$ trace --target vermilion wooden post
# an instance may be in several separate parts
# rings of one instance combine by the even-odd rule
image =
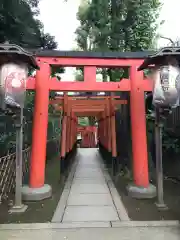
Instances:
[[[72,115],[72,119],[73,117],[72,124],[73,133],[72,138],[72,149],[74,147],[75,139],[76,123],[75,125],[75,116],[73,112]]]
[[[97,120],[97,124],[98,126],[96,132],[96,145],[98,143],[99,135],[99,124]]]
[[[77,141],[77,135],[78,123],[78,117],[76,117],[76,129],[75,142]]]
[[[72,131],[71,142],[71,149],[73,149],[74,141],[75,127],[74,121],[73,114],[71,114],[72,118],[71,123],[72,124],[71,127]]]
[[[68,113],[69,115],[69,137],[68,135],[69,138],[68,143],[69,145],[68,152],[72,151],[71,150],[71,136],[72,132],[71,125],[72,120],[71,115],[71,110],[70,108]]]
[[[71,125],[72,121],[71,114],[71,110],[69,110],[69,149],[68,150],[70,153],[71,149],[71,138],[72,136],[71,137],[72,133],[72,129]]]
[[[69,134],[68,136],[69,126],[69,117],[68,106],[69,108],[68,103],[68,97],[67,93],[64,93],[64,107],[66,114],[66,134],[65,149],[65,157],[66,157],[68,150],[68,138]]]
[[[89,147],[90,147],[90,143],[91,137],[90,136],[90,132],[88,130],[87,135],[87,140],[85,141],[87,141],[86,145]]]
[[[67,144],[68,142],[67,147],[67,151],[69,154],[70,150],[70,141],[71,127],[71,121],[70,114],[69,112],[68,123],[68,127],[67,131],[68,129],[67,134]]]
[[[112,134],[112,154],[113,168],[113,172],[115,175],[115,171],[117,170],[117,153],[116,140],[116,136],[115,121],[115,112],[111,118],[111,122]]]
[[[86,82],[88,84],[93,85],[94,82],[96,82],[96,67],[94,66],[85,66],[84,69],[84,82]]]
[[[111,116],[111,132],[112,140],[111,138],[112,142],[112,174],[115,175],[117,170],[117,153],[116,138],[116,128],[115,123],[116,125],[115,120],[115,110],[113,105],[112,104],[112,98],[110,99],[111,105],[111,110],[112,108],[111,113],[112,113]]]
[[[67,123],[67,116],[65,115],[63,116],[62,125],[62,129],[61,144],[61,149],[60,162],[61,160],[60,164],[60,168],[62,174],[64,171],[64,164],[66,153],[66,133],[67,127],[66,129]]]
[[[142,85],[143,77],[143,72],[137,72],[137,67],[139,66],[132,66],[130,69],[130,79],[131,83],[130,100],[131,118],[132,140],[133,167],[134,181],[135,185],[142,187],[148,187],[149,183],[148,168],[148,162],[147,145],[146,126],[146,122],[145,115],[146,117],[145,108],[145,104],[144,91],[141,86]]]
[[[68,143],[69,129],[69,119],[68,112],[67,110],[66,124],[66,137],[65,150],[65,157],[67,155],[68,151]],[[66,160],[65,159],[65,161],[66,161]]]
[[[72,114],[73,119],[72,122],[73,135],[72,136],[72,149],[74,147],[75,139],[75,133],[76,129],[75,118],[74,114]]]
[[[107,141],[107,148],[110,153],[111,151],[111,133],[110,128],[111,130],[110,114],[110,107],[109,100],[107,97],[106,99],[105,102],[106,100],[107,115],[107,137],[108,135],[107,139],[108,143]]]
[[[97,127],[94,126],[94,142],[96,148],[97,146]]]
[[[89,136],[90,140],[89,139],[90,143],[89,141],[90,148],[92,148],[93,142],[92,136],[92,132],[89,132]]]
[[[45,63],[41,62],[40,65],[40,69],[36,74],[36,84],[35,105],[34,112],[32,142],[31,160],[30,167],[30,187],[33,188],[39,188],[43,186],[45,181],[45,172],[46,150],[47,137],[48,115],[49,93],[49,83],[51,70],[49,65]]]
[[[112,116],[111,111],[112,113],[111,104],[111,100],[112,99],[108,98],[106,100],[107,107],[108,117],[107,122],[108,120],[108,149],[109,153],[113,154],[112,153],[112,133],[111,129],[112,131],[111,126],[111,114]]]
[[[73,114],[71,111],[71,145],[70,143],[71,147],[71,150],[73,148],[73,144],[74,134],[75,128],[74,123]]]
[[[103,138],[103,123],[102,116],[101,114],[100,124],[101,128],[100,137],[102,146],[104,147]]]
[[[71,123],[70,114],[70,110],[69,101],[67,101],[67,124],[66,139],[66,153],[69,153],[70,149],[70,133],[71,135],[70,130],[71,132],[70,128],[70,123],[71,125],[70,121]]]
[[[71,133],[72,135],[71,128],[71,114],[69,114],[69,130],[68,143],[69,147],[68,148],[68,152],[72,151],[71,150]]]
[[[75,127],[74,120],[74,116],[72,112],[71,110],[71,138],[70,147],[72,151],[74,139]]]
[[[93,136],[93,132],[91,130],[90,134],[90,138],[91,148],[95,147],[94,146]]]
[[[101,117],[99,122],[100,128],[100,141],[102,146],[103,146],[102,135],[103,128],[102,123],[102,117]]]
[[[102,123],[101,121],[102,125],[102,143],[105,148],[105,135],[104,137],[105,133],[105,120],[104,122],[105,118],[105,115],[106,114],[102,113]]]
[[[98,121],[98,140],[101,145],[101,121]]]
[[[75,130],[74,141],[75,145],[77,141],[78,127],[78,117],[75,117]]]
[[[105,148],[108,149],[108,142],[107,127],[107,110],[105,106],[104,111],[104,134]]]
[[[60,167],[61,173],[64,173],[65,168],[65,164],[66,148],[66,140],[67,124],[67,96],[68,95],[64,94],[63,111],[64,109],[63,115],[64,113],[62,124],[62,130],[61,145],[61,150],[60,163]]]
[[[75,115],[75,129],[74,140],[74,144],[76,144],[77,140],[78,126],[78,119]]]

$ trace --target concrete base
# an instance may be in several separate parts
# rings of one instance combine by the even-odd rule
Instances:
[[[142,199],[148,199],[155,198],[156,196],[156,187],[154,185],[150,184],[149,185],[147,188],[140,187],[133,184],[131,184],[127,186],[127,189],[129,196],[133,197],[131,198]]]
[[[28,206],[23,204],[20,206],[13,206],[9,211],[10,214],[19,213],[23,213],[27,210]]]
[[[168,207],[165,203],[158,203],[156,202],[155,204],[160,211],[165,211],[169,210]]]
[[[40,201],[51,197],[52,195],[52,190],[51,186],[50,186],[46,184],[43,187],[39,188],[31,188],[28,186],[23,186],[22,191],[22,196],[23,200],[28,201]]]

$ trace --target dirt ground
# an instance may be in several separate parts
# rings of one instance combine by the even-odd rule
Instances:
[[[168,207],[168,211],[159,211],[155,205],[156,199],[146,200],[139,200],[133,199],[127,195],[126,187],[129,182],[129,180],[123,177],[120,177],[114,182],[125,206],[128,212],[129,216],[132,220],[141,221],[164,220],[180,220],[180,180],[178,180],[180,175],[180,162],[179,157],[176,159],[172,159],[164,162],[164,200]]]
[[[47,164],[46,171],[46,183],[51,185],[52,187],[53,193],[51,198],[40,202],[30,202],[24,203],[29,206],[28,207],[27,211],[25,213],[21,214],[9,214],[8,211],[9,207],[5,204],[1,204],[0,207],[0,224],[7,223],[43,223],[51,221],[53,214],[55,210],[64,186],[64,179],[67,177],[63,177],[62,176],[60,180],[60,163],[59,161],[56,157],[55,159],[49,160]]]
[[[143,221],[164,220],[180,220],[180,184],[177,184],[169,180],[164,182],[165,199],[165,203],[166,203],[169,209],[166,211],[158,211],[158,210],[155,204],[156,200],[157,199],[143,200],[139,200],[133,199],[127,195],[126,187],[129,181],[120,176],[118,180],[115,184],[120,195],[121,195],[123,203],[128,212],[128,214],[131,220],[138,221]]]

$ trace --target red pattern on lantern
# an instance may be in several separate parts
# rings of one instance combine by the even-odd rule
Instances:
[[[22,73],[11,72],[6,78],[5,81],[5,88],[6,92],[15,91],[23,91],[21,90],[25,89],[25,81],[24,74]],[[12,84],[13,79],[15,79],[19,80],[21,84],[19,84],[21,85],[17,87],[13,87]]]

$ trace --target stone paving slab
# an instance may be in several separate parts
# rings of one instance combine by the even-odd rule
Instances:
[[[101,174],[102,175],[103,174],[101,170],[102,169],[92,168],[87,168],[83,167],[82,169],[82,167],[76,170],[76,174],[81,174],[85,172],[87,174],[92,173],[97,174]]]
[[[77,167],[80,168],[85,168],[89,169],[89,168],[93,169],[98,168],[96,169],[101,169],[101,167],[99,163],[100,162],[93,162],[92,159],[89,159],[88,162],[79,161]]]
[[[89,163],[87,163],[79,161],[78,166],[77,164],[77,169],[81,169],[84,168],[89,169],[100,170],[101,168],[100,164],[95,162],[90,162],[91,160],[90,161],[89,159]]]
[[[94,222],[101,221],[118,221],[119,219],[119,218],[116,211],[114,207],[110,206],[67,206],[63,218],[63,222],[91,222],[96,221]]]
[[[103,174],[102,174],[95,172],[90,172],[87,174],[86,172],[82,172],[80,173],[75,173],[75,176],[73,177],[78,178],[89,178],[94,179],[92,178],[99,179],[104,179],[104,178]]]
[[[95,165],[100,165],[97,159],[96,161],[94,157],[95,157],[95,154],[92,158],[89,154],[88,158],[82,159],[83,155],[87,154],[85,153],[80,155],[78,156],[80,156],[79,163],[80,164],[90,165],[97,164]],[[93,151],[92,151],[92,152],[96,153]],[[81,152],[81,149],[80,150]]]
[[[88,170],[97,171],[101,171],[101,166],[96,164],[88,165],[83,163],[79,163],[77,166],[77,171],[82,171],[84,168],[84,171],[90,171]]]
[[[73,182],[71,183],[74,184],[106,184],[106,183],[105,179],[94,179],[84,178],[86,179],[82,178],[84,179],[78,178],[74,178]]]
[[[84,162],[79,162],[77,166],[77,170],[80,170],[84,168],[88,170],[91,169],[95,170],[93,171],[100,170],[101,170],[101,168],[100,164],[94,163],[90,164],[82,163]]]
[[[109,194],[70,194],[68,200],[67,205],[70,206],[94,206],[92,205],[99,206],[106,206],[108,205],[113,206],[112,198],[111,198]]]
[[[66,199],[63,200],[62,204],[59,204],[57,210],[54,215],[52,222],[56,223],[60,223],[90,222],[88,223],[97,222],[107,222],[109,227],[110,222],[123,221],[129,220],[128,216],[124,207],[120,200],[118,201],[119,196],[112,191],[112,193],[110,192],[114,186],[110,183],[112,182],[107,173],[102,165],[98,152],[91,149],[78,149],[78,159],[71,183],[69,182],[64,191],[69,191],[69,195],[65,192]]]
[[[71,194],[84,193],[84,194],[87,193],[101,193],[110,194],[109,190],[107,186],[108,185],[102,184],[104,183],[100,184],[95,184],[86,183],[82,184],[73,184],[71,188]]]
[[[100,168],[100,166],[99,162],[93,162],[92,158],[91,160],[90,158],[87,163],[87,159],[86,161],[82,161],[80,160],[78,164],[78,168],[79,167],[94,168],[96,168],[94,167]]]
[[[102,169],[97,170],[99,169],[95,169],[91,168],[93,169],[89,169],[81,168],[83,169],[76,170],[76,175],[88,174],[86,175],[88,175],[92,173],[94,174],[103,175],[102,171],[100,170]]]
[[[89,162],[93,160],[91,160],[90,159],[88,163],[79,161],[77,167],[79,169],[84,168],[89,169],[100,170],[101,168],[100,164],[95,162]]]

